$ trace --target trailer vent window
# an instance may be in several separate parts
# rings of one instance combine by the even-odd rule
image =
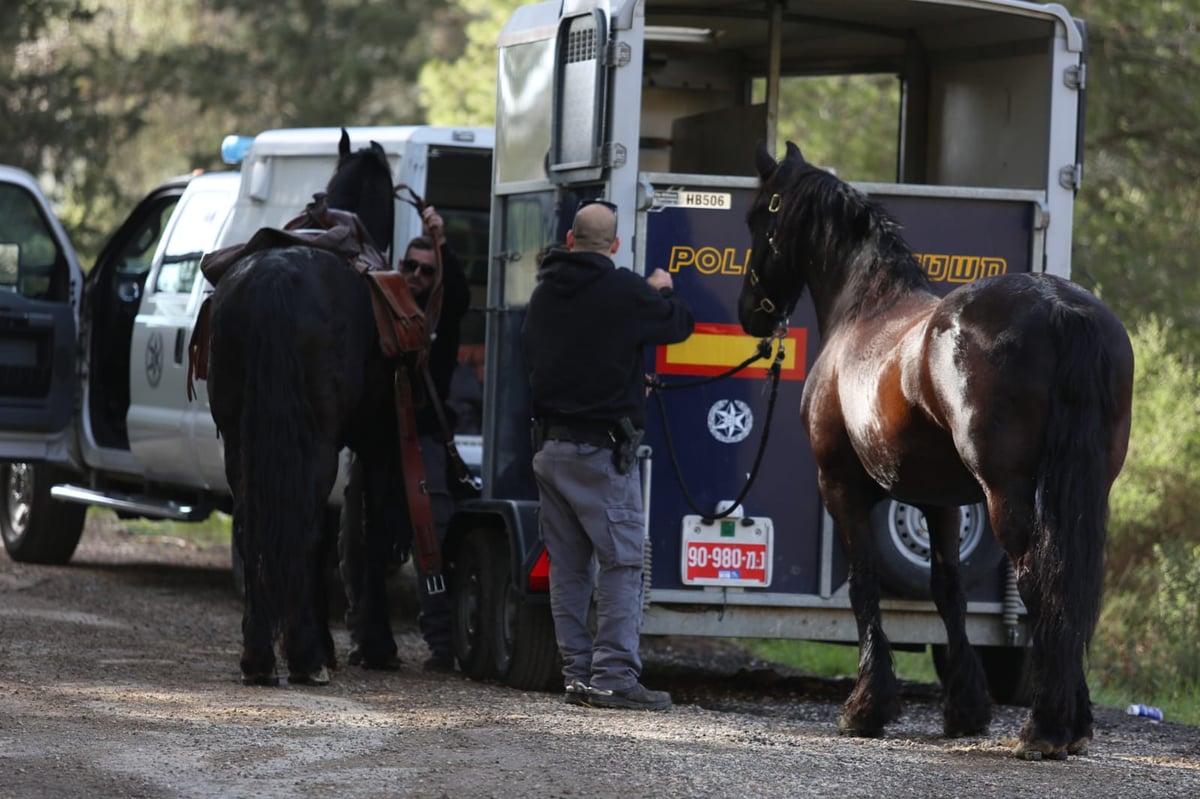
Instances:
[[[594,27],[572,30],[569,34],[566,58],[566,63],[577,63],[596,59],[596,32]]]

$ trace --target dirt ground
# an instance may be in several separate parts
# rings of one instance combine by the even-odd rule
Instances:
[[[1200,728],[1154,723],[1101,707],[1091,755],[1064,762],[1026,763],[1008,757],[1024,710],[1002,706],[988,737],[952,740],[941,739],[936,686],[907,685],[905,716],[880,740],[840,738],[835,725],[848,680],[818,680],[750,659],[729,642],[647,639],[645,683],[674,690],[677,706],[662,714],[591,710],[564,705],[555,694],[526,693],[453,675],[426,675],[418,668],[426,653],[412,621],[412,596],[400,591],[398,613],[404,669],[389,674],[342,667],[329,687],[248,688],[237,680],[240,603],[232,587],[228,551],[199,549],[181,540],[132,538],[109,525],[91,525],[70,567],[38,567],[16,564],[0,553],[0,797],[35,799],[42,797],[516,797],[797,797],[1179,797],[1200,795]],[[334,630],[343,658],[348,642],[339,622]]]

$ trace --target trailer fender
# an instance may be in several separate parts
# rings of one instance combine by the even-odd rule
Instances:
[[[448,525],[443,547],[443,557],[449,564],[453,563],[468,533],[479,528],[493,530],[504,539],[510,562],[514,586],[522,596],[528,593],[528,586],[522,576],[527,575],[542,551],[537,525],[537,513],[538,503],[526,500],[474,499],[459,503]]]

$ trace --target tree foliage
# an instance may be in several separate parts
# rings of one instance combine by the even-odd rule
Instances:
[[[1200,73],[1200,7],[1189,0],[1079,0],[1070,10],[1087,21],[1090,43],[1087,96],[1086,157],[1084,179],[1076,210],[1075,277],[1098,291],[1129,326],[1152,313],[1174,324],[1168,329],[1174,349],[1193,352],[1200,343],[1200,281],[1196,280],[1195,230],[1200,211],[1200,98],[1195,91],[1195,76]]]
[[[496,46],[503,23],[522,2],[518,0],[455,0],[461,16],[463,37],[456,48],[450,48],[424,65],[419,80],[424,105],[429,109],[429,122],[433,124],[490,125],[494,123],[497,59]]]
[[[453,36],[457,18],[445,2],[410,0],[225,0],[7,0],[0,21],[0,95],[5,121],[0,127],[0,150],[4,160],[42,176],[86,261],[136,199],[161,179],[197,168],[217,168],[220,138],[231,132],[252,133],[268,128],[320,125],[417,123],[425,119],[415,82],[420,66]]]

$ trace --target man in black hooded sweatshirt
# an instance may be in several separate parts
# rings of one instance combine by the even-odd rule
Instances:
[[[646,689],[639,681],[642,665],[638,652],[643,596],[644,514],[638,463],[628,456],[635,448],[645,421],[644,346],[683,342],[695,326],[687,304],[673,294],[671,275],[659,268],[643,279],[628,269],[616,268],[610,256],[618,251],[616,206],[601,200],[581,203],[563,249],[551,250],[541,265],[522,331],[522,349],[529,372],[533,415],[542,444],[532,460],[540,498],[540,532],[549,556],[551,608],[563,667],[566,703],[596,707],[659,710],[672,706],[668,692]],[[594,582],[596,598],[596,634],[589,632],[588,617]],[[593,554],[599,567],[593,578]]]

